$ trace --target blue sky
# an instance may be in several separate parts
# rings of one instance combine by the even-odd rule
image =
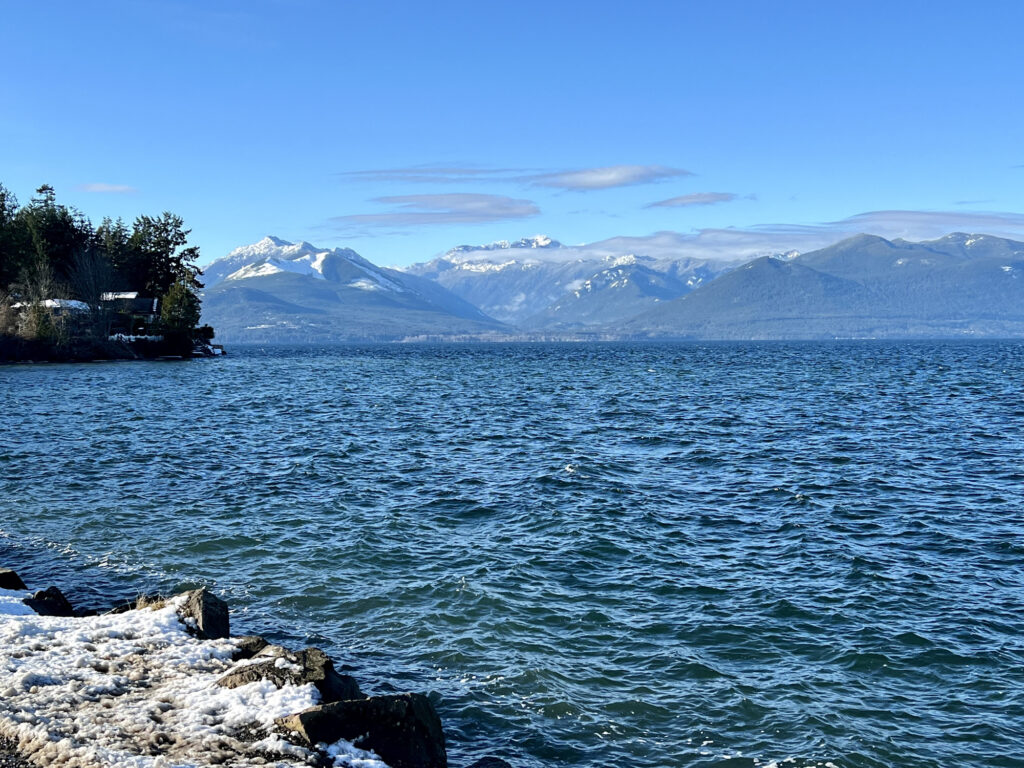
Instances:
[[[1024,8],[1019,2],[498,2],[129,1],[3,3],[4,74],[0,81],[0,181],[25,202],[44,181],[93,219],[173,211],[183,216],[207,262],[266,234],[328,246],[350,246],[380,265],[420,262],[454,245],[544,233],[573,245],[620,237],[638,252],[648,241],[691,248],[806,249],[858,231],[922,239],[958,229],[1024,237]]]

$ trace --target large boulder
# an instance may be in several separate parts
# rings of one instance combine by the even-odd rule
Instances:
[[[74,609],[70,603],[57,587],[52,586],[44,590],[38,591],[22,601],[27,605],[37,614],[45,616],[70,617],[75,615]]]
[[[203,639],[217,639],[228,638],[230,634],[228,607],[225,602],[204,588],[184,593],[185,599],[179,608],[178,613],[184,623],[194,634]]]
[[[336,673],[332,660],[321,649],[313,648],[292,652],[278,645],[268,645],[252,656],[252,662],[230,672],[217,681],[219,685],[230,688],[261,680],[271,680],[278,688],[288,683],[295,685],[314,684],[321,694],[321,700],[325,703],[349,699],[364,698],[357,683],[351,676]]]
[[[475,762],[468,767],[471,768],[512,768],[511,764],[504,760],[503,759],[491,756],[487,756]]]
[[[0,589],[16,591],[26,591],[27,587],[17,573],[10,569],[4,568],[0,568]]]
[[[277,724],[310,746],[345,739],[361,749],[372,750],[391,768],[447,768],[445,742],[440,720],[429,699],[421,694],[401,694],[335,702],[314,707],[294,715],[277,719]]]

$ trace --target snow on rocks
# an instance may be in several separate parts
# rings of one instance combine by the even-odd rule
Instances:
[[[402,768],[407,765],[447,766],[440,723],[427,698],[417,695],[406,708],[417,716],[404,724],[394,718],[404,706],[388,697],[363,697],[353,679],[336,673],[328,656],[316,648],[292,652],[255,637],[227,639],[227,605],[204,589],[165,599],[140,599],[127,610],[89,616],[44,616],[31,611],[32,594],[28,590],[0,588],[0,745],[21,764],[75,768],[116,765],[137,768],[170,768],[174,766],[348,766],[352,768]],[[288,715],[313,711],[322,701],[352,696],[354,720],[344,731],[314,742],[293,738],[280,724]],[[364,738],[357,747],[350,742],[370,732],[391,734],[381,743],[400,759],[385,764]],[[426,748],[432,761],[409,763],[405,756]],[[13,572],[0,570],[3,585],[24,586]],[[422,722],[429,722],[432,745],[424,747]],[[372,723],[375,712],[386,720]],[[222,681],[234,678],[229,688]]]
[[[364,698],[357,683],[352,677],[337,673],[330,658],[321,649],[309,648],[294,653],[280,646],[268,645],[257,652],[246,665],[238,665],[218,681],[219,685],[229,688],[236,688],[260,679],[268,680],[279,686],[312,683],[317,689],[323,702]]]
[[[446,768],[447,762],[445,743],[440,720],[429,700],[421,694],[401,694],[327,703],[278,720],[279,725],[295,734],[300,741],[306,744],[328,743],[349,740],[358,747],[372,750],[392,768]]]
[[[197,765],[307,765],[310,760],[279,756],[256,749],[238,738],[243,726],[271,726],[275,718],[314,705],[319,699],[314,685],[278,687],[265,680],[232,691],[218,687],[215,679],[230,667],[234,646],[227,640],[202,640],[189,636],[178,616],[178,598],[161,607],[84,618],[7,615],[0,619],[0,735],[15,741],[23,755],[32,762],[80,767],[114,764],[150,768],[186,763]]]

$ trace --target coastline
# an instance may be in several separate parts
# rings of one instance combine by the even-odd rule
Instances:
[[[141,596],[104,611],[75,609],[55,586],[33,593],[14,571],[0,565],[0,750],[0,768],[25,768],[36,765],[104,765],[121,763],[158,768],[185,761],[195,765],[349,766],[356,768],[448,768],[444,731],[430,697],[415,693],[368,696],[352,677],[337,672],[331,659],[316,647],[297,650],[277,646],[258,636],[231,636],[228,605],[203,587],[166,598]],[[468,768],[509,768],[509,763],[487,756]]]
[[[56,346],[48,343],[0,335],[0,365],[54,363],[72,363],[130,361],[178,360],[218,357],[226,354],[223,346],[206,342],[196,343],[188,350],[161,342],[134,339],[120,340],[113,339],[103,342],[92,341],[78,345]]]

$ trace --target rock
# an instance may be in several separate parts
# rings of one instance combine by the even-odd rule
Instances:
[[[512,768],[511,764],[504,760],[493,756],[487,756],[475,762],[468,767],[471,768]]]
[[[249,664],[227,674],[217,682],[221,686],[233,688],[263,679],[269,680],[280,688],[286,683],[297,685],[313,683],[319,691],[324,703],[353,699],[364,698],[356,681],[350,676],[337,673],[330,658],[321,649],[311,648],[296,652],[291,652],[280,646],[268,645],[253,656],[254,660],[266,657],[265,661]]]
[[[106,613],[115,614],[119,614],[134,610],[145,608],[160,609],[166,604],[166,598],[161,595],[153,595],[141,594],[135,599],[122,602],[111,609]]]
[[[321,705],[287,717],[277,719],[276,723],[310,745],[335,742],[339,739],[346,739],[361,749],[372,750],[391,768],[447,768],[447,761],[444,738],[440,720],[428,698],[421,694],[404,694],[343,701]]]
[[[17,573],[13,570],[5,568],[0,568],[0,589],[19,591],[26,591],[27,587]]]
[[[29,762],[17,749],[17,744],[11,739],[0,736],[0,768],[33,768],[33,764]]]
[[[37,591],[30,598],[26,598],[23,602],[39,615],[47,616],[68,617],[75,615],[75,611],[70,603],[57,587],[51,586],[45,590]]]
[[[237,645],[238,649],[232,656],[232,660],[235,661],[252,658],[270,644],[262,636],[252,635],[232,638],[232,641]]]
[[[204,587],[200,589],[185,593],[186,599],[178,610],[179,615],[188,628],[202,639],[215,639],[228,638],[230,634],[228,608],[227,604]]]

